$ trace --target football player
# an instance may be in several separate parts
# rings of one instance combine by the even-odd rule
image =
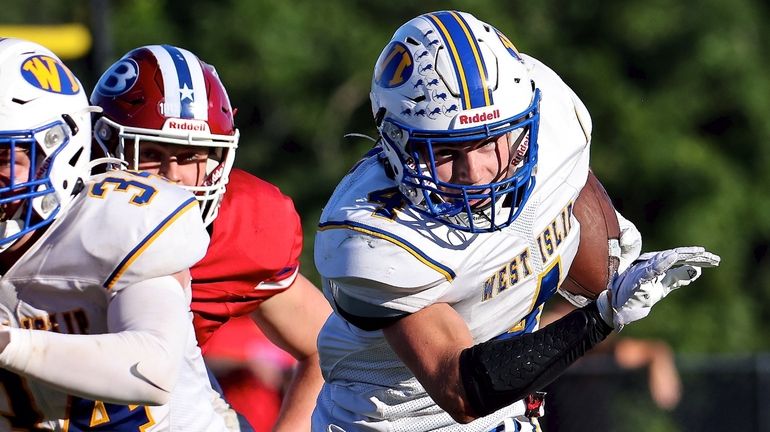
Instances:
[[[157,176],[112,170],[89,179],[92,111],[81,83],[51,51],[37,44],[17,39],[1,38],[0,47],[0,326],[0,431],[40,430],[169,431],[228,431],[213,402],[220,397],[211,388],[191,324],[189,308],[190,276],[188,268],[203,256],[210,241],[199,216],[196,197]]]
[[[535,333],[543,303],[558,290],[578,249],[579,227],[571,209],[588,176],[591,116],[575,93],[547,65],[519,52],[500,31],[464,12],[443,11],[421,15],[398,28],[375,65],[371,93],[372,110],[379,133],[378,145],[343,178],[322,213],[315,248],[315,262],[323,278],[323,290],[335,311],[320,332],[318,343],[324,382],[312,420],[313,431],[520,431],[537,429],[535,417],[542,413],[539,396],[534,394],[613,330],[644,317],[652,306],[671,290],[697,279],[701,268],[717,265],[718,257],[700,248],[681,248],[642,256],[614,280],[600,298]]]
[[[204,258],[192,267],[192,307],[197,338],[205,355],[208,337],[231,317],[250,314],[271,341],[294,356],[299,362],[297,372],[285,398],[277,428],[294,431],[309,429],[309,419],[322,381],[315,342],[319,329],[331,311],[319,290],[300,273],[298,259],[302,246],[301,223],[291,200],[270,183],[232,167],[239,138],[227,93],[214,68],[184,49],[167,45],[143,46],[128,52],[103,74],[92,94],[92,103],[103,108],[103,114],[94,125],[95,139],[105,148],[127,162],[129,168],[160,175],[193,192],[201,204],[202,217],[211,235],[211,242]],[[236,410],[245,411],[248,407],[235,406]]]

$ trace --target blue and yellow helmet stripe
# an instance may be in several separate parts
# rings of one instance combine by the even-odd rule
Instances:
[[[473,36],[468,24],[459,13],[452,11],[440,12],[425,15],[437,27],[447,49],[454,68],[459,88],[463,109],[469,109],[489,106],[493,104],[492,94],[487,77],[487,72],[478,43]]]

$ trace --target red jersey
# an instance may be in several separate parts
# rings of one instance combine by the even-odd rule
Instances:
[[[288,288],[296,278],[302,246],[302,229],[299,217],[290,198],[282,194],[277,187],[241,170],[233,169],[217,217],[211,225],[211,241],[205,257],[191,268],[192,278],[192,308],[197,339],[204,353],[206,343],[211,334],[232,317],[242,316],[255,310],[262,301]]]

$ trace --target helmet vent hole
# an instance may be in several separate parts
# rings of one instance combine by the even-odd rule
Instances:
[[[421,44],[415,40],[411,37],[407,37],[406,40],[406,42],[412,45],[413,45],[417,46]]]
[[[75,154],[68,162],[72,167],[75,167],[77,164],[78,160],[80,157],[83,151],[83,149],[81,146]]]
[[[71,131],[73,136],[78,134],[77,133],[79,132],[79,128],[77,124],[73,118],[68,114],[62,114],[62,117],[67,125],[68,125]]]
[[[78,194],[84,187],[85,186],[83,180],[80,178],[78,178],[75,183],[74,188],[73,186],[72,196],[74,196]]]
[[[375,116],[375,123],[378,128],[381,124],[387,112],[387,111],[384,107],[380,107],[378,111]]]
[[[426,100],[426,96],[424,95],[420,95],[415,98],[411,98],[412,101],[416,103],[418,103],[422,102]]]
[[[22,100],[17,98],[13,98],[12,101],[12,102],[16,103],[20,105],[23,105],[29,102],[29,101]]]

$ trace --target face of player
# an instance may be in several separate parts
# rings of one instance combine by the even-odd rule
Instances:
[[[208,148],[181,145],[165,144],[145,141],[140,143],[139,152],[139,170],[160,175],[173,182],[186,186],[201,186],[206,175],[206,164],[209,152]],[[133,160],[133,147],[129,146],[127,153],[127,160]]]
[[[434,158],[436,165],[436,174],[439,180],[443,182],[465,185],[482,185],[500,181],[509,175],[510,159],[510,153],[509,134],[504,134],[497,137],[451,145],[436,144],[433,148]],[[450,189],[446,192],[455,192]],[[472,205],[477,203],[471,202]]]
[[[17,147],[12,156],[10,148],[4,148],[0,149],[0,187],[8,187],[12,181],[16,184],[22,183],[29,180],[29,172],[31,165],[29,154],[27,149]],[[22,201],[14,201],[0,205],[0,220],[5,220],[13,216],[20,205]],[[13,192],[7,192],[4,196],[12,196]]]

